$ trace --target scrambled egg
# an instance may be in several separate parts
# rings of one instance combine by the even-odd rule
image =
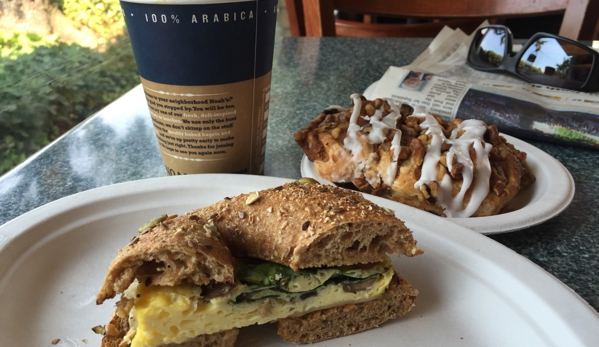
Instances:
[[[130,314],[131,328],[137,330],[130,347],[153,347],[170,343],[179,343],[202,334],[209,334],[233,328],[272,322],[282,318],[302,315],[309,312],[350,303],[358,303],[374,299],[385,292],[394,274],[394,270],[390,266],[377,280],[365,289],[354,292],[344,290],[342,283],[333,283],[321,286],[306,294],[277,292],[275,296],[266,296],[256,300],[239,300],[243,295],[253,291],[252,287],[239,283],[226,295],[209,300],[203,299],[201,287],[189,285],[182,285],[174,287],[146,286],[141,284],[131,289],[136,291],[135,305]]]

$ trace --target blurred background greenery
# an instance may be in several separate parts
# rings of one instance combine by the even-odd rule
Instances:
[[[18,164],[50,142],[139,83],[139,79],[118,0],[40,0],[22,1],[0,0],[0,175]]]

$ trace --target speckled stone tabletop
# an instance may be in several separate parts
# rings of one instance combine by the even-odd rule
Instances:
[[[29,159],[23,164],[0,178],[0,225],[48,202],[89,189],[116,183],[166,175],[141,88],[137,87]],[[283,38],[276,43],[267,142],[265,175],[299,179],[302,152],[293,140],[293,133],[303,127],[324,108],[332,104],[349,105],[351,93],[363,91],[380,77],[389,66],[406,66],[428,46],[430,39],[291,38]],[[599,309],[599,151],[541,142],[529,141],[533,145],[553,156],[566,167],[574,178],[576,191],[571,205],[558,216],[542,224],[520,231],[495,235],[490,237],[534,262],[570,287],[594,308]]]

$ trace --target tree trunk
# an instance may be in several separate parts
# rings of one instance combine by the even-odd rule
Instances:
[[[53,33],[52,26],[51,15],[54,8],[50,0],[0,0],[0,30],[12,32],[26,32],[35,33],[41,35],[47,35]]]

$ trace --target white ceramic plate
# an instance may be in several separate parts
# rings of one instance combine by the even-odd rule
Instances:
[[[527,166],[536,177],[536,181],[532,186],[518,194],[512,202],[512,206],[515,210],[511,212],[495,216],[463,218],[451,218],[453,222],[487,235],[516,231],[542,223],[554,217],[563,211],[572,201],[575,190],[574,180],[568,170],[557,160],[545,152],[523,141],[508,135],[502,134],[505,138],[517,148],[527,153]],[[300,169],[302,177],[311,177],[325,184],[334,184],[319,176],[315,170],[312,162],[304,155],[301,160]],[[445,218],[435,216],[431,214],[435,218]]]
[[[182,213],[229,196],[282,184],[286,179],[257,176],[217,175],[194,175],[143,180],[103,187],[63,198],[32,211],[0,227],[0,346],[50,346],[53,339],[61,339],[57,346],[99,346],[101,338],[90,330],[94,326],[107,323],[113,309],[113,299],[100,306],[95,305],[95,297],[110,262],[135,233],[138,227],[151,218],[164,213]],[[399,345],[419,346],[599,346],[599,314],[570,289],[531,262],[488,238],[440,218],[431,219],[427,213],[382,199],[370,196],[376,203],[394,209],[412,230],[424,254],[415,258],[393,257],[396,267],[420,292],[416,307],[402,319],[387,323],[378,329],[313,345],[316,346],[394,346]],[[243,328],[236,346],[295,346],[279,339],[271,326]]]

